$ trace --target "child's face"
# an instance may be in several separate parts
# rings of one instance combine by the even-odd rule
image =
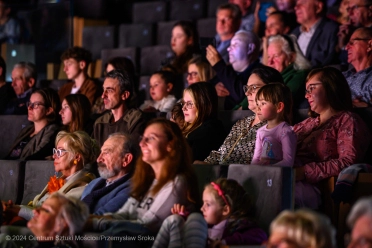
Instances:
[[[194,102],[189,92],[185,91],[183,96],[183,100],[184,104],[182,108],[185,122],[189,123],[193,123],[196,120],[197,116],[197,110]]]
[[[260,98],[257,102],[257,113],[258,117],[261,121],[268,120],[272,120],[277,117],[277,110],[276,106],[272,103],[268,101],[261,99]]]
[[[211,225],[215,225],[219,223],[226,218],[223,214],[223,206],[222,206],[218,203],[216,201],[214,197],[210,191],[210,189],[206,188],[203,193],[203,205],[201,209],[202,212],[205,220],[206,220],[207,224]]]
[[[155,74],[151,76],[150,81],[150,94],[151,98],[155,101],[160,101],[170,93],[168,91],[169,89],[167,85],[160,75],[156,74]]]

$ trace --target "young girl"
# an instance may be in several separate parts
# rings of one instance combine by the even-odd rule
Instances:
[[[150,82],[150,95],[153,100],[146,100],[140,107],[140,109],[146,112],[155,112],[153,111],[167,112],[171,111],[173,107],[176,102],[175,96],[171,94],[173,87],[173,79],[174,77],[172,73],[168,71],[158,71],[151,75]]]
[[[176,205],[172,208],[172,213],[176,215],[168,218],[163,224],[154,243],[153,248],[164,247],[200,247],[203,242],[202,238],[204,233],[208,233],[208,247],[218,247],[218,244],[233,245],[258,245],[268,239],[265,232],[256,225],[252,220],[253,210],[253,206],[249,195],[237,181],[230,179],[220,178],[205,187],[203,194],[203,205],[201,209],[205,222],[195,217],[195,213],[188,216],[185,224],[182,218],[177,218],[177,214],[183,216],[186,214],[182,206]],[[181,229],[175,228],[174,222],[178,222]],[[177,246],[177,242],[182,242],[183,246],[181,245]],[[199,242],[196,241],[199,235]],[[204,247],[207,241],[204,240]],[[203,222],[208,224],[208,227]]]
[[[271,164],[281,166],[293,166],[296,152],[296,145],[297,139],[295,134],[289,124],[291,121],[292,100],[290,91],[288,87],[282,84],[273,83],[263,86],[257,93],[256,97],[257,109],[257,114],[261,121],[266,120],[268,124],[257,130],[255,149],[254,155],[252,160],[252,164],[259,164],[264,165]]]

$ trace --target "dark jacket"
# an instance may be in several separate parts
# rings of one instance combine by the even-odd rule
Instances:
[[[247,220],[239,220],[236,226],[231,230],[225,229],[223,233],[222,239],[225,240],[226,244],[229,245],[259,245],[263,243],[263,242],[267,240],[267,236],[265,232],[260,228],[252,222],[251,222]]]
[[[28,113],[28,111],[26,103],[30,101],[31,93],[32,95],[32,90],[31,90],[21,98],[15,97],[8,103],[4,111],[4,114],[7,115],[27,115]]]
[[[90,103],[92,107],[94,103],[101,93],[101,88],[99,88],[96,82],[89,78],[87,78],[79,89],[76,94],[82,94],[86,96],[90,102]],[[67,95],[71,94],[71,92],[74,82],[68,82],[61,87],[58,92],[61,102],[61,104],[63,100]]]

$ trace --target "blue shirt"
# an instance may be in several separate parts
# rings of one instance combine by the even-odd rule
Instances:
[[[358,72],[356,72],[354,68],[347,71],[343,73],[350,87],[353,101],[355,99],[359,99],[369,104],[371,103],[372,97],[372,66]]]

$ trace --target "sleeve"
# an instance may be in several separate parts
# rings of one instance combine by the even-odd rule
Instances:
[[[283,155],[283,160],[276,163],[273,165],[280,166],[291,166],[291,168],[294,164],[297,142],[297,137],[296,135],[290,126],[286,125],[284,129],[283,128],[281,136],[281,140]]]
[[[337,129],[334,126],[337,137],[337,146],[338,158],[320,162],[312,162],[304,165],[305,167],[305,178],[308,183],[316,183],[323,179],[338,175],[343,169],[362,160],[366,152],[371,139],[371,135],[364,123],[361,119],[356,120],[356,118],[350,117],[346,119],[344,118],[340,120],[341,125]]]
[[[261,128],[258,130],[257,130],[255,146],[254,153],[251,164],[256,165],[262,164],[260,162],[260,158],[262,153],[262,149],[261,134],[262,136]]]
[[[18,214],[18,216],[19,216],[27,220],[30,220],[33,216],[33,208],[29,207],[30,206],[20,205],[20,210]]]
[[[335,48],[336,48],[338,40],[338,39],[334,37],[338,37],[337,35],[339,30],[339,26],[335,23],[331,22],[330,24],[333,24],[332,27],[323,29],[329,34],[329,35],[327,47],[326,51],[330,51],[328,55],[325,57],[324,61],[320,61],[322,62],[321,65],[324,66],[332,64],[334,64],[338,61],[334,61],[337,59],[338,55]]]

